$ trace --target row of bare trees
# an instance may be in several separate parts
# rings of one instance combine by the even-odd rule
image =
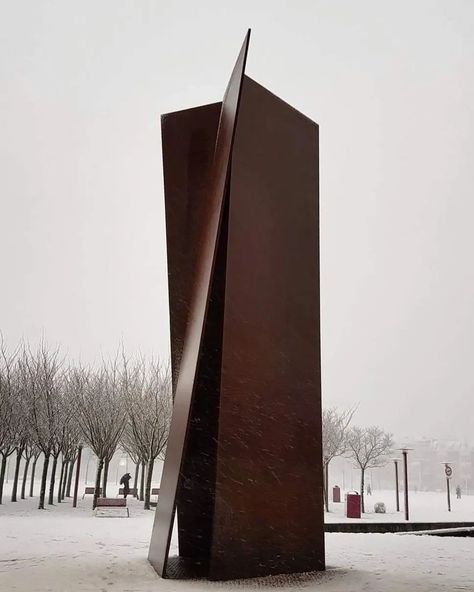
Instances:
[[[377,426],[361,427],[350,425],[357,407],[341,410],[333,407],[323,410],[322,420],[323,434],[324,497],[326,510],[329,511],[329,489],[328,480],[330,462],[336,457],[343,456],[351,459],[360,471],[361,477],[360,487],[361,495],[361,510],[365,513],[364,494],[366,470],[373,468],[380,467],[386,464],[393,446],[392,435]]]
[[[172,404],[169,367],[157,361],[130,360],[122,353],[110,362],[103,362],[98,369],[75,365],[67,365],[58,350],[51,350],[43,343],[34,351],[24,345],[10,353],[1,341],[0,353],[0,503],[2,503],[7,460],[12,454],[16,458],[11,501],[17,501],[21,461],[24,461],[21,499],[25,499],[28,474],[31,465],[29,496],[33,496],[34,479],[38,459],[42,455],[43,461],[38,508],[43,510],[46,502],[53,505],[56,485],[56,499],[58,503],[70,496],[74,467],[80,446],[84,445],[90,448],[97,457],[97,469],[93,502],[94,509],[99,495],[106,496],[109,464],[115,452],[120,449],[126,451],[142,472],[145,483],[144,507],[149,509],[154,462],[163,455],[167,442]]]

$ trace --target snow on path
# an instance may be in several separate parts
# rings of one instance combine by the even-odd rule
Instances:
[[[275,588],[282,590],[304,589],[317,592],[442,592],[474,591],[474,538],[409,537],[390,534],[330,534],[326,536],[328,569],[325,573],[221,583],[161,580],[146,560],[154,512],[145,512],[135,500],[130,500],[131,519],[92,517],[90,498],[80,502],[80,508],[72,509],[70,501],[41,512],[36,509],[37,498],[13,503],[7,501],[0,508],[0,590],[7,592],[199,592],[207,590],[247,590]]]

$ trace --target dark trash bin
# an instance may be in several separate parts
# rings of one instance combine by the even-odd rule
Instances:
[[[340,503],[341,501],[341,493],[340,488],[339,486],[335,486],[334,488],[333,486],[333,502],[336,503]]]
[[[350,492],[346,494],[346,517],[351,518],[361,518],[361,497],[358,493],[354,491],[355,492]]]

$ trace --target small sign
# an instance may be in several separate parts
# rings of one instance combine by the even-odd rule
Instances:
[[[453,470],[451,466],[447,465],[445,465],[445,474],[447,478],[451,478],[453,473]]]

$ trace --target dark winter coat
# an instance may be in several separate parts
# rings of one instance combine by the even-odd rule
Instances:
[[[124,493],[127,493],[127,495],[130,491],[130,486],[129,484],[131,479],[131,475],[128,473],[122,476],[120,480],[120,485],[123,485]]]

